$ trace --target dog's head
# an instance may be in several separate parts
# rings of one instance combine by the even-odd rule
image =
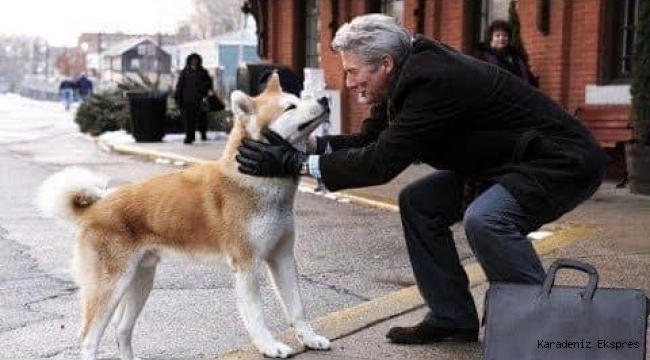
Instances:
[[[234,115],[241,124],[246,137],[258,140],[261,138],[261,130],[267,127],[277,133],[294,146],[304,150],[307,137],[312,132],[322,123],[328,120],[329,114],[329,106],[326,98],[317,99],[311,98],[301,99],[292,94],[283,92],[280,83],[278,74],[274,73],[270,77],[265,90],[258,97],[251,97],[240,91],[234,91],[231,95],[231,102]]]

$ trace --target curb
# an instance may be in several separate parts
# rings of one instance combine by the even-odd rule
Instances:
[[[175,162],[179,162],[185,165],[192,165],[213,163],[214,161],[175,154],[170,152],[147,150],[141,148],[136,145],[120,144],[111,144],[111,143],[99,140],[97,142],[99,146],[107,148],[110,151],[120,154],[137,156],[151,160],[162,159],[167,159]]]

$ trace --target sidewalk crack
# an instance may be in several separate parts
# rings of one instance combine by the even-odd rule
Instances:
[[[304,275],[300,275],[300,278],[311,284],[319,285],[335,291],[336,293],[351,296],[363,301],[369,301],[373,299],[359,294],[357,294],[348,289],[316,280],[308,276]]]

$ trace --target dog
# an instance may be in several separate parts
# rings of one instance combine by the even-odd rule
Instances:
[[[115,320],[121,359],[134,359],[131,341],[134,325],[150,293],[159,259],[167,252],[224,257],[234,272],[238,311],[254,345],[264,356],[284,358],[294,353],[289,346],[274,339],[264,320],[255,268],[261,263],[267,266],[289,322],[302,344],[309,349],[330,349],[330,340],[315,333],[306,321],[299,291],[294,249],[295,234],[293,205],[298,183],[298,178],[267,178],[245,175],[239,172],[236,160],[237,149],[245,137],[264,141],[260,130],[269,127],[297,148],[305,148],[308,135],[330,116],[326,99],[302,99],[282,91],[278,75],[273,73],[263,93],[253,98],[238,90],[230,95],[235,120],[223,154],[216,162],[192,167],[137,183],[129,184],[108,191],[102,178],[84,169],[68,168],[49,177],[39,188],[37,203],[43,215],[59,219],[78,228],[74,262],[82,311],[80,335],[82,359],[95,359],[102,336],[111,319]]]

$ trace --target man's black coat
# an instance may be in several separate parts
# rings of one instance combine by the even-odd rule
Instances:
[[[413,42],[412,50],[393,82],[388,101],[374,106],[371,117],[364,121],[361,131],[357,134],[325,137],[334,152],[322,156],[320,162],[322,178],[327,188],[333,191],[348,188],[376,185],[388,182],[417,159],[438,169],[448,169],[464,175],[501,184],[516,198],[522,207],[541,220],[549,222],[576,205],[572,199],[587,187],[598,186],[604,173],[605,157],[599,145],[587,129],[551,99],[506,71],[457,52],[441,43],[420,37]]]

